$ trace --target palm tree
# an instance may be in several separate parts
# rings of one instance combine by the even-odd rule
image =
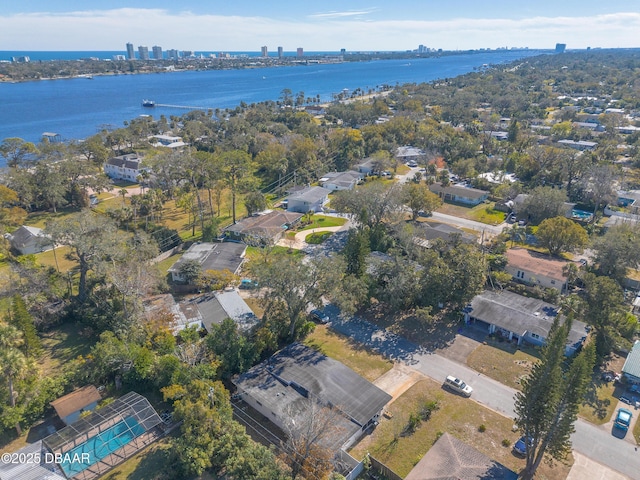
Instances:
[[[125,205],[125,199],[128,193],[128,190],[125,188],[123,188],[119,190],[119,193],[122,197],[122,202],[123,208]]]
[[[15,409],[16,392],[14,392],[14,380],[21,376],[24,372],[27,366],[27,360],[24,354],[19,348],[23,343],[22,333],[14,327],[6,324],[0,324],[0,371],[7,381],[9,390],[9,402],[11,407]],[[18,436],[22,433],[19,421],[17,421],[15,426]]]

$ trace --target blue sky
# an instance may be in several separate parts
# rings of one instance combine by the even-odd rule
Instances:
[[[258,51],[263,44],[274,52],[279,45],[290,51],[302,46],[306,51],[365,50],[414,50],[419,44],[448,50],[461,49],[511,47],[553,48],[556,42],[566,43],[569,48],[601,47],[605,48],[640,47],[640,0],[541,0],[508,2],[504,0],[374,0],[306,2],[302,0],[178,0],[105,0],[1,0],[0,5],[0,50],[121,50],[127,42],[139,45],[200,51]]]

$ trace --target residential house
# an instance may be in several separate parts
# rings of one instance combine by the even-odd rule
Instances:
[[[276,243],[288,229],[299,222],[303,215],[303,213],[283,211],[271,211],[263,214],[259,214],[247,217],[224,229],[223,233],[226,238],[232,241],[240,241],[251,244],[257,243],[262,244]]]
[[[568,261],[531,251],[523,248],[512,248],[507,250],[505,254],[507,258],[508,262],[505,268],[506,272],[512,275],[515,280],[528,285],[554,289],[562,293],[567,289],[567,276],[564,271]]]
[[[183,329],[195,327],[197,329],[203,328],[202,320],[197,311],[193,311],[181,308],[181,304],[177,304],[172,294],[160,294],[143,299],[144,316],[147,322],[161,322],[162,326],[168,328],[174,335],[178,335]]]
[[[150,137],[150,141],[154,147],[163,147],[172,149],[176,149],[181,148],[187,145],[182,139],[183,138],[178,136],[164,135],[154,135]]]
[[[135,153],[133,154],[128,154],[110,158],[104,165],[104,171],[106,175],[115,180],[121,180],[137,182],[140,175],[143,170],[150,171],[141,165],[142,159]]]
[[[42,440],[37,440],[12,453],[10,458],[23,459],[33,459],[40,458],[40,462],[0,462],[0,479],[25,480],[67,480],[67,478],[63,473],[58,462],[54,462],[55,458],[51,455],[43,455],[43,444]]]
[[[415,166],[422,161],[425,157],[425,152],[418,148],[411,146],[401,146],[396,149],[395,157],[402,163],[411,163]]]
[[[483,479],[504,480],[517,480],[518,476],[516,473],[448,433],[444,432],[434,444],[414,467],[405,478],[405,480],[439,480],[452,479],[479,480]]]
[[[589,150],[593,150],[598,146],[597,142],[583,141],[576,141],[567,139],[563,139],[558,141],[557,143],[564,146],[578,150],[582,151]]]
[[[305,111],[311,115],[316,116],[324,115],[326,112],[324,107],[320,105],[310,105],[304,107]]]
[[[238,396],[276,425],[281,428],[288,422],[302,423],[304,416],[308,414],[310,402],[316,402],[325,407],[339,409],[338,424],[330,437],[326,439],[325,446],[335,451],[352,445],[364,432],[378,424],[383,409],[392,397],[338,361],[330,358],[314,349],[299,343],[294,343],[238,377],[232,382],[236,385]]]
[[[372,159],[365,159],[364,161],[356,165],[355,167],[359,173],[361,173],[365,175],[372,175],[375,173],[374,168],[374,160]]]
[[[65,425],[70,425],[80,418],[82,413],[94,410],[97,406],[102,397],[96,387],[89,385],[78,389],[66,395],[55,400],[50,403],[56,412],[59,418],[63,421]]]
[[[430,191],[436,194],[445,201],[475,206],[487,200],[489,196],[489,192],[483,190],[453,185],[448,186],[444,186],[440,183],[434,183],[429,186]]]
[[[640,214],[640,190],[631,190],[627,191],[617,191],[617,205],[626,209],[626,212],[620,212],[623,213],[630,213],[636,215]]]
[[[181,274],[181,268],[186,261],[195,260],[201,265],[202,273],[209,270],[218,271],[228,270],[233,274],[237,274],[244,260],[244,256],[246,251],[246,245],[241,243],[229,242],[215,243],[197,242],[190,247],[173,266],[168,269],[173,281],[182,283],[186,282],[186,278]]]
[[[640,341],[636,340],[631,350],[628,354],[622,369],[622,374],[626,380],[630,383],[635,384],[640,384]]]
[[[233,289],[202,295],[188,301],[179,303],[179,307],[183,315],[191,321],[196,319],[200,321],[201,326],[209,333],[213,325],[220,325],[227,317],[235,321],[240,329],[246,331],[258,324],[259,320],[251,309],[239,294],[237,290]]]
[[[426,222],[422,222],[418,224],[417,223],[414,234],[414,243],[429,249],[435,240],[439,239],[448,242],[458,239],[462,242],[467,243],[478,243],[478,239],[475,235],[468,233],[463,230],[444,223],[437,223],[431,224]]]
[[[306,213],[310,211],[315,212],[322,211],[323,206],[328,203],[328,195],[332,192],[328,189],[317,186],[312,187],[307,187],[292,194],[287,197],[287,210],[295,212]]]
[[[345,172],[329,172],[324,175],[318,180],[322,187],[331,191],[346,190],[352,190],[363,178],[364,174],[354,171],[347,171]]]
[[[524,204],[526,200],[529,196],[528,194],[518,194],[513,200],[511,206],[513,212],[519,215],[523,208]],[[563,202],[563,206],[562,213],[565,217],[569,218],[573,218],[573,210],[577,204],[569,202]]]
[[[23,225],[10,234],[6,234],[5,236],[10,243],[11,247],[23,255],[39,253],[53,248],[53,243],[50,237],[44,234],[43,230],[39,228]]]
[[[508,140],[509,134],[507,131],[484,131],[483,133],[486,135],[499,141],[503,141]]]
[[[558,312],[558,307],[538,299],[526,297],[507,291],[486,291],[474,297],[470,304],[463,310],[465,323],[473,323],[484,328],[491,334],[500,335],[508,341],[513,341],[520,345],[524,342],[539,346],[544,345]],[[570,356],[577,352],[586,338],[587,332],[587,325],[581,321],[573,320],[565,349],[565,355]]]

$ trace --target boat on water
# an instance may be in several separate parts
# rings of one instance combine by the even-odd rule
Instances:
[[[145,107],[155,107],[155,101],[151,100],[146,100],[146,99],[142,101],[142,106]]]

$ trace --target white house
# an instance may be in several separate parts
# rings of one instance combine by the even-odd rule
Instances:
[[[322,211],[323,206],[328,203],[328,196],[331,190],[321,187],[315,186],[313,187],[307,187],[293,193],[287,197],[287,210],[296,212],[305,213],[310,211],[317,212]]]
[[[6,238],[10,241],[11,247],[19,252],[23,255],[39,253],[53,248],[52,240],[44,234],[42,229],[23,225],[16,230],[11,234],[7,234]]]
[[[155,135],[150,137],[150,141],[152,142],[152,146],[157,147],[162,147],[174,149],[186,146],[187,144],[183,142],[182,137],[177,136],[165,135]]]
[[[347,171],[345,172],[330,172],[325,174],[319,181],[322,187],[332,191],[345,190],[352,190],[363,178],[364,174],[354,171]]]
[[[499,291],[486,291],[474,297],[470,304],[463,310],[465,323],[472,323],[486,328],[488,333],[499,335],[509,341],[513,341],[520,345],[524,342],[539,346],[544,345],[555,319],[558,315],[558,307],[538,299],[523,296],[504,290]],[[579,350],[587,335],[587,325],[581,321],[573,320],[565,348],[565,355],[570,356]]]
[[[467,204],[468,205],[477,205],[489,198],[489,192],[483,190],[453,185],[448,186],[444,186],[440,183],[434,183],[429,186],[430,191],[436,194],[445,201]]]
[[[135,153],[133,154],[127,154],[111,158],[104,164],[104,171],[106,175],[115,180],[123,180],[137,182],[139,176],[143,170],[148,170],[141,166],[142,159]]]

